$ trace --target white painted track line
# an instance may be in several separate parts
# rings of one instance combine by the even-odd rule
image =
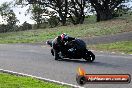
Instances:
[[[79,86],[67,83],[54,80],[49,79],[47,78],[39,77],[27,74],[21,73],[16,72],[8,70],[0,69],[0,72],[5,73],[6,73],[19,76],[23,76],[35,78],[41,80],[54,83],[58,83],[57,84],[69,86],[73,88],[85,88],[80,86]]]

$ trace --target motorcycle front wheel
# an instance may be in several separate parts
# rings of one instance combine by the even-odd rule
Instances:
[[[86,57],[84,59],[89,62],[93,62],[95,60],[95,56],[92,52],[87,50],[86,53]]]

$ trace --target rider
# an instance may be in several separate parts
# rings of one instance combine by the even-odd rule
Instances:
[[[52,42],[52,47],[55,48],[57,47],[55,47],[56,45],[63,46],[64,46],[66,42],[69,42],[75,39],[75,38],[69,36],[65,33],[61,34],[61,35],[56,37]]]
[[[59,54],[58,53],[63,49],[65,49],[66,43],[71,41],[75,39],[75,38],[69,36],[65,33],[62,33],[61,35],[57,37],[52,41],[52,45],[55,55],[55,60],[60,59]]]
[[[66,42],[64,43],[69,42],[75,39],[75,38],[69,36],[65,33],[64,33],[62,34],[61,35],[61,41]]]

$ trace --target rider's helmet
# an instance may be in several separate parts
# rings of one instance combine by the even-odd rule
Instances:
[[[61,35],[61,40],[63,41],[67,40],[69,36],[65,33],[64,33],[62,34]]]

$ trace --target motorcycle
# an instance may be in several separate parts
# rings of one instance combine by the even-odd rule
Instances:
[[[63,47],[62,46],[58,53],[58,57],[59,56],[57,59],[55,57],[55,61],[56,60],[65,58],[74,59],[84,59],[89,62],[93,62],[95,60],[95,56],[91,51],[86,48],[86,44],[83,40],[79,39],[75,39],[69,42],[66,42]],[[53,47],[51,50],[51,53],[54,57],[55,55],[55,50]],[[52,47],[52,41],[47,41],[47,44]]]

